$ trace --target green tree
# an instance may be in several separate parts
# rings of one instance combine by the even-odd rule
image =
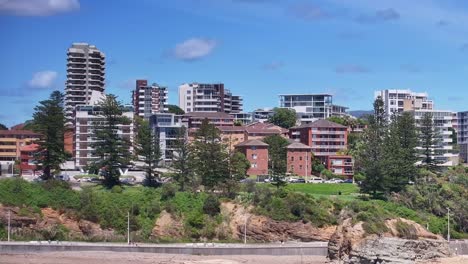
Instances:
[[[123,137],[118,134],[119,126],[126,125],[131,125],[131,121],[127,117],[123,116],[123,105],[118,101],[116,96],[109,94],[106,98],[100,101],[99,106],[101,112],[104,119],[104,124],[98,121],[94,123],[94,130],[96,142],[91,145],[95,150],[95,156],[99,158],[94,162],[94,166],[100,168],[104,177],[104,185],[110,189],[114,186],[120,184],[120,168],[125,167],[129,165],[131,156],[129,139]]]
[[[155,170],[157,169],[162,156],[160,146],[159,137],[152,130],[150,126],[149,121],[139,118],[136,120],[137,124],[137,132],[135,140],[135,151],[137,158],[145,164],[144,169],[146,173],[145,185],[154,187],[159,186],[159,180],[158,182],[159,174]]]
[[[41,139],[37,143],[39,146],[38,153],[35,158],[39,166],[43,171],[42,179],[47,180],[52,178],[54,173],[60,172],[60,165],[70,157],[70,154],[65,152],[64,147],[65,119],[63,104],[64,97],[62,93],[58,91],[53,91],[50,96],[49,99],[39,102],[39,105],[35,107],[35,112],[33,115],[34,121],[33,130],[41,135]]]
[[[383,142],[386,136],[386,125],[385,112],[382,99],[379,96],[374,103],[374,115],[369,116],[369,124],[363,135],[362,144],[355,153],[355,157],[362,171],[366,177],[362,184],[361,190],[366,193],[370,193],[374,196],[376,196],[381,192],[385,192],[384,180],[383,159],[384,155]]]
[[[224,145],[221,143],[220,132],[213,124],[209,123],[208,119],[205,119],[195,134],[195,139],[191,145],[191,149],[193,156],[193,168],[196,174],[201,180],[201,184],[208,190],[212,190],[219,184],[225,181],[229,174],[228,161],[228,154]]]
[[[246,173],[249,167],[250,167],[250,163],[243,153],[237,151],[233,151],[235,152],[229,153],[228,170],[229,168],[229,177],[224,180],[223,185],[225,189],[228,196],[233,196],[239,185],[239,181],[246,178]]]
[[[7,127],[3,124],[0,123],[0,130],[8,130],[8,127]]]
[[[168,111],[169,113],[173,113],[177,115],[181,115],[185,114],[184,110],[179,107],[180,106],[174,105],[168,105]]]
[[[385,186],[386,192],[399,192],[403,190],[410,180],[414,180],[417,170],[415,164],[418,158],[417,155],[416,148],[418,141],[414,117],[411,113],[405,112],[400,115],[396,115],[392,116],[392,121],[389,126],[387,133],[384,140],[384,151],[383,162],[385,177]]]
[[[177,133],[177,138],[174,143],[174,154],[172,160],[172,169],[175,171],[174,176],[175,181],[177,182],[180,188],[180,191],[185,191],[188,185],[195,189],[197,184],[194,173],[192,168],[191,159],[191,149],[187,139],[187,131],[184,125]]]
[[[296,120],[297,118],[296,113],[294,109],[282,108],[273,108],[274,114],[269,118],[269,122],[284,128],[288,129],[296,124]]]
[[[439,162],[433,157],[441,154],[437,147],[440,145],[440,136],[438,132],[434,127],[433,117],[431,113],[425,112],[420,121],[419,128],[419,137],[421,148],[422,162],[420,164],[428,170],[433,171],[437,171]]]
[[[287,157],[287,153],[286,148],[289,144],[288,140],[279,135],[272,135],[264,138],[263,141],[268,144],[269,162],[269,168],[273,175],[284,175],[287,170],[287,165],[286,161]]]

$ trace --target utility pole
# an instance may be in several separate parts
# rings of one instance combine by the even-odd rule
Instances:
[[[10,242],[11,225],[11,211],[9,208],[8,215],[8,228],[7,241]]]
[[[130,211],[128,211],[127,218],[127,242],[129,246],[130,244]]]
[[[447,226],[448,224],[447,229],[447,239],[450,243],[450,209],[451,208],[447,207]]]
[[[246,234],[247,228],[247,215],[245,216],[244,231],[244,244],[246,244],[247,240]]]

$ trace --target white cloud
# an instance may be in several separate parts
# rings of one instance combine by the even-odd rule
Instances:
[[[191,38],[181,43],[177,44],[173,51],[173,55],[178,59],[188,61],[198,60],[211,54],[218,44],[215,40],[210,39],[198,38]]]
[[[80,5],[79,0],[0,0],[0,13],[23,16],[48,16],[60,13],[68,12],[80,9]]]
[[[40,71],[42,72],[38,72],[34,73],[33,77],[28,83],[30,87],[35,88],[48,88],[52,86],[57,78],[58,74],[54,71]]]

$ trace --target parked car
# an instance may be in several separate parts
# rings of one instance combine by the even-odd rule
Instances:
[[[61,174],[63,175],[59,175],[55,176],[55,179],[63,181],[70,181],[70,177],[66,174]]]
[[[322,178],[316,177],[311,178],[309,181],[308,179],[308,183],[323,183],[325,182]]]
[[[305,179],[304,178],[300,178],[298,179],[293,183],[306,183]]]
[[[340,179],[336,178],[332,178],[334,179],[327,180],[326,183],[343,183],[344,181]]]
[[[344,183],[351,183],[352,184],[353,183],[353,179],[347,179],[342,182]]]

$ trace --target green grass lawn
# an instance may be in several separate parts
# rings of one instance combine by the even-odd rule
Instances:
[[[347,199],[351,199],[355,198],[357,193],[359,193],[359,187],[353,184],[346,184],[348,183],[339,184],[321,183],[315,184],[307,183],[303,184],[298,183],[294,184],[288,184],[287,189],[298,192],[307,193],[312,195],[318,198],[324,196],[335,196],[338,198]],[[341,195],[337,194],[341,191]]]

